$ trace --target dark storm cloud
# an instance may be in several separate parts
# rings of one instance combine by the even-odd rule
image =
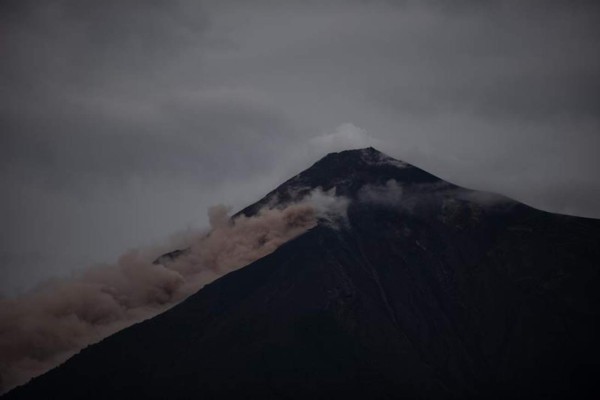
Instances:
[[[78,177],[89,179],[109,178],[114,179],[126,178],[131,175],[197,175],[199,169],[212,169],[215,174],[203,174],[209,183],[219,179],[218,171],[229,168],[262,168],[260,155],[264,161],[268,151],[277,151],[275,147],[267,145],[257,149],[257,153],[238,153],[238,148],[252,146],[266,135],[271,135],[284,124],[278,114],[255,105],[236,100],[202,99],[167,99],[153,106],[153,110],[136,117],[120,119],[113,114],[103,115],[102,111],[87,109],[80,105],[73,105],[73,118],[56,118],[58,113],[52,113],[33,121],[14,121],[0,141],[3,155],[0,159],[0,167],[36,171],[38,176],[53,182],[76,185]],[[214,152],[214,147],[237,154],[231,159]],[[240,135],[239,139],[233,142],[232,135]]]
[[[420,37],[412,38],[418,43],[408,61],[426,69],[414,75],[409,84],[400,76],[391,80],[389,87],[374,89],[374,96],[381,94],[381,103],[409,113],[434,114],[444,112],[461,112],[468,111],[485,118],[537,120],[544,119],[583,119],[598,123],[600,104],[600,88],[598,84],[600,61],[594,38],[600,33],[597,23],[600,9],[596,7],[584,7],[585,3],[555,2],[540,2],[535,6],[513,2],[499,2],[482,7],[485,2],[466,2],[452,9],[453,3],[445,3],[442,9],[450,12],[454,19],[439,21],[431,28],[439,32],[435,35],[419,33]],[[399,66],[407,53],[397,53]]]
[[[101,2],[90,0],[77,1],[71,0],[39,2],[25,0],[21,1],[9,1],[4,6],[3,23],[7,38],[3,46],[3,52],[7,59],[6,69],[10,77],[23,84],[40,83],[49,78],[70,86],[81,84],[105,84],[114,82],[115,74],[125,74],[127,78],[134,78],[143,69],[143,74],[157,73],[176,58],[179,51],[195,44],[197,38],[206,28],[207,20],[199,8],[180,1],[167,2],[161,1],[122,1],[110,0]]]
[[[203,225],[204,209],[212,203],[227,202],[235,208],[243,207],[329,151],[371,145],[459,184],[498,192],[548,210],[600,218],[599,97],[600,60],[597,43],[600,9],[596,2],[578,1],[289,1],[125,1],[60,0],[44,1],[2,1],[0,16],[0,180],[6,194],[0,201],[0,217],[9,228],[0,233],[0,251],[8,287],[31,271],[32,281],[77,267],[80,262],[109,260],[126,247],[149,243],[189,225]]]
[[[3,49],[7,61],[1,82],[11,96],[3,96],[2,106],[2,166],[32,170],[47,180],[67,181],[76,186],[77,175],[86,179],[126,177],[133,174],[196,174],[199,169],[215,171],[204,175],[210,182],[218,177],[218,172],[237,163],[251,169],[265,160],[266,154],[241,153],[231,160],[223,157],[213,150],[234,151],[282,131],[284,121],[277,110],[227,91],[199,91],[203,78],[186,74],[201,74],[202,45],[209,46],[202,41],[209,18],[202,8],[186,2],[56,1],[37,6],[28,1],[12,3],[4,18],[9,39]],[[257,151],[267,150],[268,146],[260,146]]]

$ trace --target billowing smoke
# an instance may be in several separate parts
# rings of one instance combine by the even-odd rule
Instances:
[[[198,290],[206,284],[229,272],[242,267],[272,252],[282,244],[313,227],[320,221],[331,223],[344,218],[348,200],[316,189],[298,202],[278,208],[264,208],[257,215],[248,217],[243,215],[232,219],[227,215],[228,209],[222,206],[213,207],[209,211],[211,230],[186,236],[186,249],[167,261],[163,258],[157,263],[153,262],[165,247],[126,252],[115,264],[92,267],[66,280],[48,283],[32,292],[17,298],[0,300],[0,393],[25,382],[62,362],[85,346],[134,323],[153,316],[173,306]]]

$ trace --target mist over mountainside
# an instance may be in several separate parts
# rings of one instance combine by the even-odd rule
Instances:
[[[68,399],[143,398],[169,399],[204,398],[558,398],[598,396],[597,376],[600,372],[600,248],[600,221],[543,212],[498,195],[462,189],[408,164],[390,158],[372,148],[330,154],[236,215],[250,218],[265,209],[279,210],[311,195],[313,207],[321,210],[314,225],[248,266],[219,278],[161,315],[129,327],[85,349],[60,366],[7,394],[5,399],[54,398]],[[193,251],[179,249],[158,259],[164,267],[190,256]]]

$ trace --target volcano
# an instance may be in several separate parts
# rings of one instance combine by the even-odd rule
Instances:
[[[499,195],[460,188],[409,164],[391,158],[372,148],[330,154],[237,214],[251,216],[266,208],[288,204],[318,188],[350,200],[344,216],[334,220],[321,220],[316,226],[262,258],[211,283],[161,315],[129,327],[81,351],[59,367],[6,394],[5,399],[78,399],[139,398],[143,399],[236,398],[318,399],[473,398],[599,398],[600,354],[600,221],[544,212]],[[186,253],[181,248],[156,260],[165,263]]]

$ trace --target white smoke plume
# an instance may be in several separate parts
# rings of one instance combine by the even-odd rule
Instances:
[[[178,303],[205,285],[229,272],[240,268],[272,252],[282,244],[313,227],[320,221],[332,221],[345,217],[347,199],[316,190],[298,202],[278,208],[264,208],[256,216],[229,218],[227,207],[217,206],[209,210],[211,229],[207,232],[191,234],[186,238],[188,249],[168,262],[152,263],[165,247],[126,252],[115,264],[92,267],[66,280],[48,283],[27,294],[11,299],[0,299],[0,394],[61,363],[82,348],[132,324],[156,315]]]

